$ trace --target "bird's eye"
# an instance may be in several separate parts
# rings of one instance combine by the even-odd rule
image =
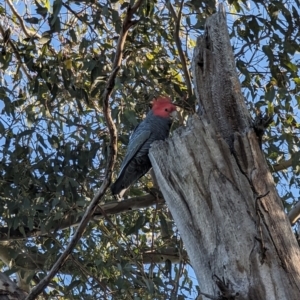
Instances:
[[[166,113],[168,110],[166,107],[165,109]]]

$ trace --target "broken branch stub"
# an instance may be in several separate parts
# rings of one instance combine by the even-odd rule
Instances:
[[[233,136],[235,132],[243,133],[251,127],[251,118],[246,106],[238,78],[236,68],[225,17],[222,13],[218,13],[208,19],[205,28],[205,34],[198,38],[194,51],[192,68],[194,79],[195,92],[199,107],[199,115],[205,114],[210,123],[214,125],[225,140],[232,146]]]

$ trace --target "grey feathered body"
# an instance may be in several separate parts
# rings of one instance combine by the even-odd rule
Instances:
[[[172,122],[170,118],[165,118],[154,115],[152,111],[150,111],[145,118],[137,127],[130,138],[128,146],[127,152],[121,166],[119,175],[115,183],[111,187],[112,194],[122,197],[126,190],[141,177],[149,171],[151,167],[151,163],[148,155],[151,144],[157,140],[163,140],[167,138],[169,134],[170,128]]]

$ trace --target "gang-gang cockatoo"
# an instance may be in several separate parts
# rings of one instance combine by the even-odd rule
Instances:
[[[161,96],[152,101],[152,108],[145,118],[136,128],[130,138],[126,154],[121,166],[119,174],[117,179],[111,187],[112,194],[116,196],[118,199],[122,198],[126,190],[141,177],[149,171],[151,167],[151,163],[148,155],[151,144],[157,140],[163,140],[168,137],[173,118],[176,114],[176,106],[172,103],[170,98]]]

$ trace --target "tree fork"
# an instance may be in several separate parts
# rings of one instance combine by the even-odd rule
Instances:
[[[192,116],[185,128],[180,128],[174,132],[173,137],[165,142],[158,142],[153,145],[149,155],[161,190],[178,227],[194,269],[203,294],[226,296],[213,278],[222,278],[229,284],[236,299],[257,300],[261,299],[300,300],[300,251],[279,197],[271,174],[268,168],[243,97],[236,70],[225,17],[223,13],[217,13],[207,20],[205,33],[198,41],[194,51],[193,66],[195,92],[199,106],[199,115]]]

